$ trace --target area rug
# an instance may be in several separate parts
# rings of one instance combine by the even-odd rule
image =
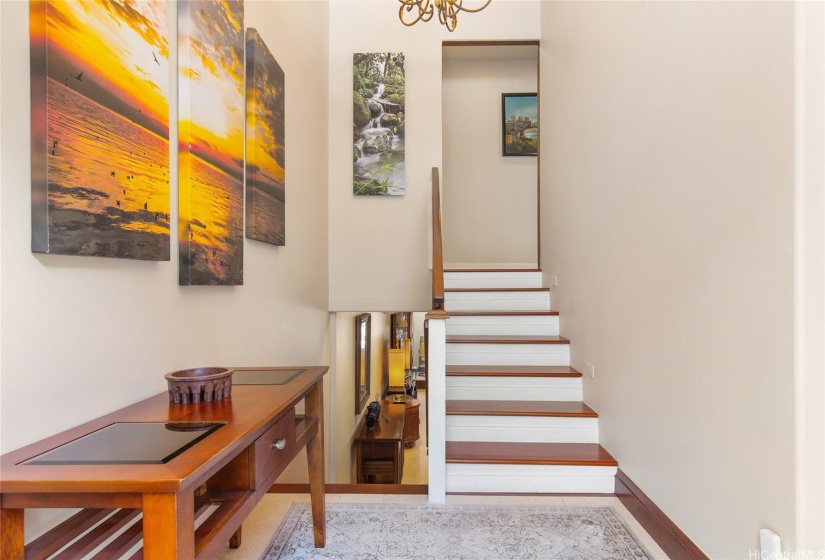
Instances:
[[[597,560],[653,559],[651,555],[639,542],[611,507],[519,506],[376,504],[326,504],[326,546],[322,550],[314,547],[310,505],[305,503],[294,503],[290,509],[261,560],[363,559],[368,560],[396,560],[405,559],[428,560]]]

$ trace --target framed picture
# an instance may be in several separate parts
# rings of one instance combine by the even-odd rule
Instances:
[[[114,2],[75,2],[37,0],[30,2],[31,92],[32,251],[38,253],[107,257],[155,261],[170,261],[169,60],[169,4],[164,0],[149,0],[122,5]]]
[[[245,175],[246,201],[246,237],[278,246],[285,246],[285,74],[256,29],[248,28],[246,36],[246,171]]]
[[[353,194],[357,196],[379,195],[384,196],[403,196],[406,190],[405,165],[405,53],[385,53],[354,53],[353,58]]]
[[[369,399],[370,391],[370,381],[371,373],[370,369],[371,359],[371,314],[361,314],[355,317],[355,376],[355,415],[360,414]]]
[[[183,0],[176,3],[178,18],[178,59],[179,231],[179,285],[243,285],[244,163],[245,100],[244,81],[244,6],[241,0]]]
[[[538,102],[536,93],[502,93],[502,156],[536,156],[538,152]]]

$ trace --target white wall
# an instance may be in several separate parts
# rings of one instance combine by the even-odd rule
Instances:
[[[7,452],[167,389],[162,374],[176,369],[208,365],[292,365],[328,363],[327,183],[327,8],[324,2],[247,2],[246,25],[256,27],[285,71],[287,87],[287,246],[281,248],[245,240],[245,285],[241,287],[178,287],[177,244],[172,242],[172,262],[150,262],[34,254],[30,252],[30,203],[28,2],[0,2],[2,17],[2,98],[0,102],[2,155],[0,196],[2,227],[0,274],[2,305],[0,312],[1,451]],[[45,516],[27,513],[29,537],[40,530]],[[176,176],[176,157],[172,158],[172,176]],[[173,209],[178,187],[173,184]],[[172,102],[172,122],[178,117]],[[171,230],[178,231],[174,217]]]
[[[445,263],[466,265],[491,263],[502,264],[536,265],[537,260],[537,157],[503,157],[502,152],[501,93],[536,92],[537,76],[537,59],[529,60],[479,60],[445,59],[443,63],[443,206],[442,215],[444,234],[443,246]],[[474,47],[454,47],[450,49],[463,51]]]
[[[561,312],[562,333],[571,339],[573,366],[583,370],[585,361],[595,365],[595,379],[585,378],[585,399],[600,413],[601,444],[617,458],[621,469],[712,558],[744,558],[759,545],[758,530],[764,526],[780,534],[786,549],[794,547],[794,179],[794,7],[792,3],[664,2],[547,2],[542,5],[542,260],[547,276],[559,275],[553,306]]]
[[[342,484],[355,483],[355,452],[353,444],[355,433],[365,408],[355,413],[355,318],[359,313],[340,312],[331,314],[335,330],[334,355],[335,371],[333,379],[334,404],[331,413],[332,421],[328,432],[331,446],[331,475],[328,482]],[[384,312],[370,313],[371,323],[370,397],[368,403],[380,392],[382,372],[384,365],[384,349],[387,344],[388,330],[388,318]]]
[[[329,199],[330,307],[331,311],[380,310],[429,310],[431,306],[428,240],[431,234],[428,224],[429,181],[432,167],[441,167],[442,141],[441,136],[442,40],[482,39],[486,40],[535,39],[539,37],[539,2],[534,0],[497,1],[478,14],[460,14],[457,30],[451,35],[434,20],[407,28],[398,21],[398,6],[384,0],[338,0],[330,3],[329,70]],[[358,52],[405,52],[406,59],[406,195],[402,197],[355,197],[352,193],[352,54]]]
[[[795,297],[796,333],[795,359],[796,477],[796,548],[801,551],[825,549],[825,406],[825,266],[825,2],[801,2],[796,4],[796,176]]]

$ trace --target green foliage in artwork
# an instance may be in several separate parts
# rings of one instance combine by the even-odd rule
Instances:
[[[353,92],[353,107],[354,123],[359,129],[367,125],[370,119],[370,113],[363,96],[357,92]]]

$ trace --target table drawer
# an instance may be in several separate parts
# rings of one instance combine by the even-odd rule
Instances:
[[[291,410],[259,438],[255,441],[254,448],[255,477],[256,489],[262,485],[270,485],[274,479],[288,463],[291,454],[296,442],[296,435],[295,412]]]

